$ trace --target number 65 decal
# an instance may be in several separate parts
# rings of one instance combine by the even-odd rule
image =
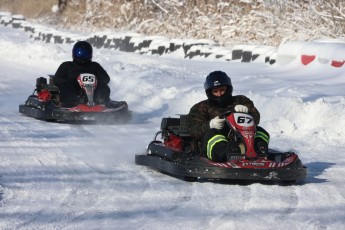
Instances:
[[[80,74],[81,80],[84,84],[94,84],[96,79],[95,75],[91,74]]]

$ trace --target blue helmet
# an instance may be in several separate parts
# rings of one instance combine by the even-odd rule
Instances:
[[[84,63],[92,61],[93,51],[92,47],[90,43],[86,41],[79,41],[74,44],[72,52],[73,61],[77,62],[78,63]]]

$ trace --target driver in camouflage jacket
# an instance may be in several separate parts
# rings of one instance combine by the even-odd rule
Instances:
[[[256,125],[258,125],[260,121],[260,114],[250,99],[243,95],[232,96],[233,89],[230,78],[223,71],[213,71],[207,77],[204,85],[208,99],[200,102],[196,104],[191,108],[187,118],[187,124],[188,130],[196,143],[201,143],[201,155],[206,156],[210,159],[217,162],[226,162],[234,155],[240,155],[241,151],[238,144],[234,140],[234,135],[230,132],[230,128],[225,125],[225,118],[220,118],[219,116],[227,111],[232,110],[239,112],[249,113],[253,118]],[[267,154],[269,135],[265,130],[258,126],[257,127],[257,135],[255,139],[256,145],[256,150],[258,153]],[[212,148],[210,148],[210,140],[212,140]]]

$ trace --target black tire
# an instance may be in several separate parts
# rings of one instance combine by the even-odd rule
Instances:
[[[58,120],[54,119],[45,119],[45,121],[50,122],[56,122]]]
[[[193,182],[197,181],[197,179],[199,178],[195,177],[184,176],[184,180],[188,182]]]
[[[282,183],[284,185],[292,185],[296,183],[296,180],[283,180]]]

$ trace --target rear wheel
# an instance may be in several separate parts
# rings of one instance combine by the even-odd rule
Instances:
[[[54,119],[45,119],[45,121],[50,122],[56,122],[58,120]]]
[[[296,183],[296,180],[284,180],[283,179],[282,184],[287,185],[292,185]]]
[[[192,177],[186,176],[185,175],[184,180],[188,182],[193,182],[197,181],[198,178],[196,177]]]

